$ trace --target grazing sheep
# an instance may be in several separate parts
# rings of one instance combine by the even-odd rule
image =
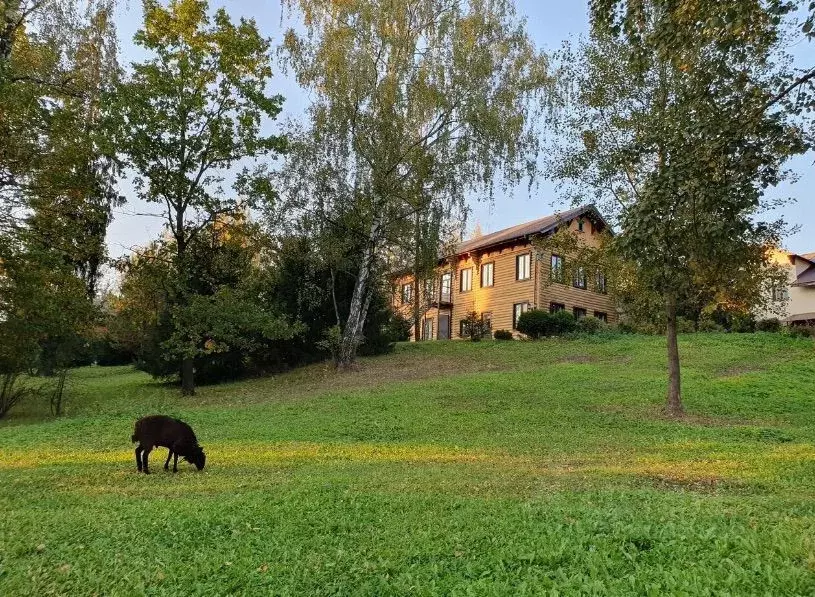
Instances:
[[[174,455],[173,472],[177,472],[177,462],[179,456],[196,466],[199,471],[203,469],[205,464],[205,455],[203,450],[198,444],[195,434],[189,425],[177,419],[162,415],[149,415],[136,421],[134,433],[131,438],[133,442],[139,442],[139,446],[135,450],[138,471],[149,475],[148,462],[148,457],[153,448],[159,446],[169,448],[169,453],[163,469],[168,470],[170,457]]]

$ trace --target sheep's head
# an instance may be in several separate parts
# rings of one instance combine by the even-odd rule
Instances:
[[[203,450],[200,446],[196,446],[191,453],[187,458],[188,461],[196,466],[197,470],[201,471],[204,467],[206,458]]]

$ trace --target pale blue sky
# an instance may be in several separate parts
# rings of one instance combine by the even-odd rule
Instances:
[[[525,184],[510,192],[497,194],[492,205],[474,199],[468,229],[479,223],[484,233],[490,232],[545,215],[569,206],[559,200],[551,184],[543,183],[530,194]],[[545,50],[556,50],[563,40],[586,33],[588,28],[587,3],[582,0],[517,0],[518,12],[527,18],[528,31],[539,47]],[[795,252],[815,251],[815,203],[812,198],[815,187],[815,170],[812,153],[795,159],[789,164],[798,176],[798,182],[769,190],[772,197],[792,197],[796,201],[777,212],[790,224],[799,225],[799,230],[786,239],[786,247]],[[162,219],[138,214],[158,213],[158,206],[142,204],[138,200],[126,180],[121,186],[129,203],[118,211],[109,232],[110,255],[118,256],[157,237],[161,231]],[[282,32],[279,0],[221,0],[212,2],[213,7],[224,6],[234,18],[241,16],[254,17],[264,34],[279,42]],[[123,65],[140,58],[132,43],[132,36],[141,24],[141,2],[136,0],[120,4],[117,20]],[[280,121],[301,114],[309,99],[290,77],[277,72],[271,84],[271,91],[282,94],[286,99]],[[803,65],[815,64],[815,47],[803,41],[795,41],[789,49]]]

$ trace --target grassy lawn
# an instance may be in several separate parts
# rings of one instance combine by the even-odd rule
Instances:
[[[277,377],[202,389],[191,399],[128,368],[88,368],[71,373],[66,417],[50,419],[45,404],[26,403],[0,425],[0,595],[815,595],[815,343],[773,335],[700,334],[681,337],[687,417],[680,422],[663,419],[659,408],[664,395],[664,339],[645,337],[600,338],[575,341],[444,343],[399,346],[395,354],[362,361],[360,371],[339,376],[318,365]],[[177,415],[192,424],[207,452],[207,468],[199,474],[186,462],[176,476],[161,469],[166,450],[153,452],[151,477],[137,474],[130,437],[135,418],[155,412]]]

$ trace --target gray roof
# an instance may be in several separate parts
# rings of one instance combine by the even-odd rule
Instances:
[[[799,286],[815,286],[815,264],[808,269],[803,272],[797,277],[796,282],[792,285]]]
[[[539,234],[544,234],[552,231],[562,224],[584,215],[590,215],[596,220],[602,223],[605,227],[610,228],[597,209],[592,205],[585,205],[580,207],[546,216],[542,218],[521,224],[463,242],[456,248],[456,254],[468,253],[476,250],[506,243],[516,239],[520,239]]]

